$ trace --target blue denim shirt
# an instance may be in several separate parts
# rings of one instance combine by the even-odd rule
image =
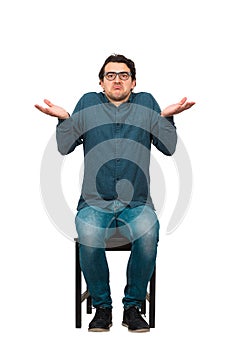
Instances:
[[[160,151],[166,155],[172,155],[175,151],[177,140],[176,129],[172,117],[161,117],[161,111],[159,105],[151,94],[143,92],[139,93],[131,93],[129,100],[117,107],[107,99],[104,93],[91,92],[83,95],[77,104],[71,117],[65,120],[59,120],[56,132],[58,149],[61,154],[65,155],[73,151],[78,145],[83,144],[84,154],[84,175],[82,189],[77,209],[79,210],[88,205],[92,205],[102,208],[110,208],[115,200],[126,206],[134,207],[140,205],[149,205],[154,208],[150,194],[150,180],[149,171],[151,143]]]

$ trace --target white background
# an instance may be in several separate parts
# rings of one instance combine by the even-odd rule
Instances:
[[[29,349],[77,349],[81,342],[87,348],[101,349],[113,345],[118,347],[147,348],[152,345],[158,350],[176,348],[182,350],[214,348],[232,349],[232,264],[232,171],[230,167],[232,146],[232,23],[230,1],[159,1],[79,1],[31,1],[2,1],[0,10],[1,42],[1,164],[1,234],[0,253],[1,285],[0,310],[1,348],[5,350],[18,348]],[[163,215],[161,219],[161,233],[158,257],[156,328],[147,334],[133,335],[121,326],[122,310],[121,299],[125,281],[125,271],[127,256],[122,253],[112,253],[109,262],[111,273],[112,296],[114,300],[113,319],[114,326],[108,334],[91,334],[86,331],[92,316],[84,316],[82,330],[75,329],[74,318],[74,244],[60,233],[45,212],[40,193],[40,167],[44,150],[55,129],[56,122],[53,118],[40,114],[33,106],[47,98],[71,112],[82,94],[89,91],[100,91],[98,83],[98,72],[105,59],[112,53],[121,53],[135,61],[137,70],[137,86],[134,92],[147,91],[153,94],[162,108],[177,101],[184,96],[197,102],[194,108],[175,118],[178,132],[186,146],[192,164],[194,181],[192,200],[185,219],[173,234],[166,236],[166,229],[177,189],[176,173],[171,160],[167,160],[166,178],[168,191]],[[81,153],[76,152],[76,157],[72,155],[64,170],[63,183],[68,202],[74,212],[77,203],[79,187],[77,178],[82,161]]]

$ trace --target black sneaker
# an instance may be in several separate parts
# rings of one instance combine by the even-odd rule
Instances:
[[[104,308],[98,307],[100,308],[96,308],[96,313],[89,325],[88,331],[97,332],[101,332],[108,331],[109,329],[112,325],[112,309],[108,308]]]
[[[150,330],[150,328],[146,321],[143,318],[138,308],[134,306],[124,310],[123,319],[122,325],[129,328],[127,329],[132,332],[149,332]]]

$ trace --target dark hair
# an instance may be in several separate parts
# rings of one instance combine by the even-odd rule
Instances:
[[[116,54],[112,54],[114,55],[109,56],[105,61],[99,73],[99,79],[103,81],[104,75],[105,66],[110,62],[112,62],[125,63],[130,70],[130,71],[132,75],[132,80],[135,80],[136,78],[136,71],[134,62],[130,59],[129,59],[122,55]]]

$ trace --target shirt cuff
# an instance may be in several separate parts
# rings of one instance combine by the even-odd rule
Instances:
[[[162,117],[166,119],[171,123],[174,124],[174,117],[172,116],[168,116],[166,117]]]
[[[58,125],[59,125],[67,119],[69,118],[64,119],[60,118],[58,118]],[[67,112],[69,115],[70,118],[70,114]]]

